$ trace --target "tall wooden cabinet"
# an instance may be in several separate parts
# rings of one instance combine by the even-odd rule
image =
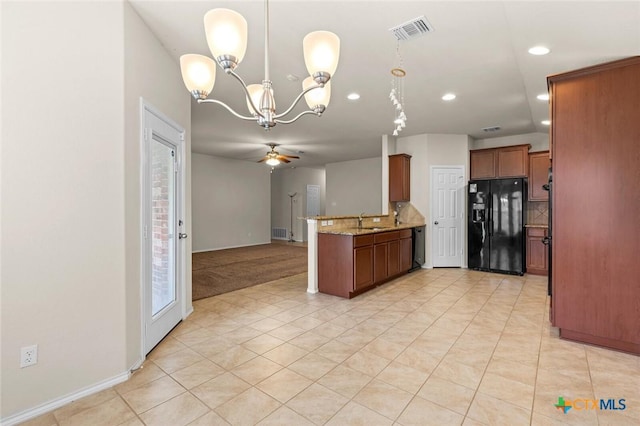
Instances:
[[[559,327],[561,337],[640,354],[640,263],[637,258],[640,251],[640,56],[547,77],[551,96],[551,128],[553,175],[552,210],[552,316],[555,326]]]
[[[407,154],[397,154],[389,156],[389,201],[394,202],[403,202],[410,201],[410,162],[411,156]]]

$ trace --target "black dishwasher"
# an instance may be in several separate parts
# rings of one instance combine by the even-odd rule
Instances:
[[[409,272],[420,269],[425,262],[425,243],[426,225],[421,226],[412,228],[412,266]]]

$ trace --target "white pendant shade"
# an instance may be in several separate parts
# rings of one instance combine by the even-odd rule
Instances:
[[[205,97],[211,92],[215,83],[216,71],[216,63],[210,58],[206,56],[195,54],[185,54],[180,57],[180,61],[181,71],[184,83],[189,92],[197,91],[203,93]]]
[[[210,10],[205,14],[204,21],[206,39],[210,50],[216,59],[221,56],[230,55],[235,57],[238,64],[241,62],[245,54],[247,46],[247,23],[243,16],[233,10],[220,8]]]
[[[260,102],[263,91],[263,86],[260,84],[251,84],[246,87],[251,96],[252,101],[256,108],[260,109]],[[247,101],[247,106],[250,113],[255,115],[256,113],[253,108],[248,98]]]
[[[340,40],[338,36],[331,32],[325,31],[315,31],[306,35],[303,41],[303,48],[305,64],[310,75],[319,72],[326,72],[333,76],[337,68],[340,52]]]
[[[305,94],[305,100],[308,106],[312,109],[317,106],[320,105],[327,107],[329,103],[331,94],[331,82],[327,82],[323,88],[317,88],[312,90]],[[304,90],[317,84],[316,83],[311,76],[303,79],[303,90]]]

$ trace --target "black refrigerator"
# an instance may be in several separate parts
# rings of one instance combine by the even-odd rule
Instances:
[[[468,267],[472,269],[511,274],[523,275],[526,271],[525,240],[525,224],[527,185],[527,180],[523,178],[509,178],[505,179],[481,180],[473,180],[469,182],[468,193],[468,205],[469,209],[468,220]]]

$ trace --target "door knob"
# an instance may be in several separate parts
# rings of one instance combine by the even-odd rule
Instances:
[[[179,233],[178,236],[179,234],[179,239],[186,239],[188,235],[185,233]]]
[[[437,225],[440,223],[437,221],[435,221],[434,224]]]

